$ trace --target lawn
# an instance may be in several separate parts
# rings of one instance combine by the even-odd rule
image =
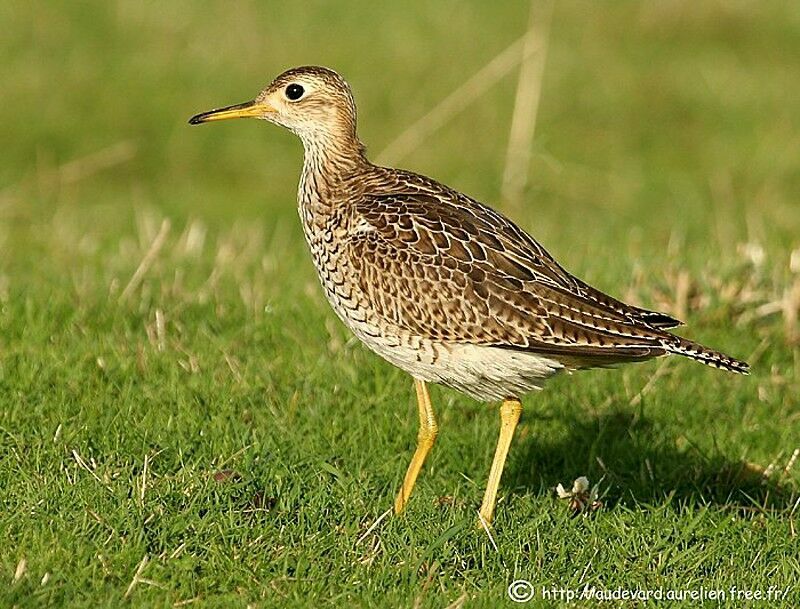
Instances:
[[[745,606],[748,594],[777,594],[774,606],[795,607],[800,599],[800,201],[800,4],[777,2],[559,2],[552,15],[528,186],[522,203],[503,202],[501,186],[516,88],[516,71],[497,81],[397,163],[430,175],[507,212],[576,274],[618,297],[676,314],[688,323],[681,333],[751,362],[750,377],[735,376],[678,358],[555,378],[543,392],[530,396],[510,454],[491,537],[474,525],[500,425],[496,405],[479,404],[446,388],[431,387],[441,433],[404,516],[385,518],[413,450],[418,421],[411,380],[353,340],[324,302],[295,214],[295,192],[303,153],[296,139],[275,127],[246,121],[189,128],[185,121],[197,111],[250,99],[280,70],[307,63],[330,65],[351,81],[359,106],[360,134],[374,156],[526,31],[528,3],[328,3],[92,2],[5,3],[0,9],[3,86],[0,90],[0,596],[1,607],[514,607],[506,588],[520,578],[534,586],[530,607],[566,601],[567,590],[725,592],[727,606]],[[576,515],[552,489],[586,475],[601,495],[595,509]]]

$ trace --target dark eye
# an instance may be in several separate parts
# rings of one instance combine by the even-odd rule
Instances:
[[[304,95],[304,90],[302,86],[298,84],[294,83],[287,86],[285,93],[286,96],[289,100],[294,101],[298,100]]]

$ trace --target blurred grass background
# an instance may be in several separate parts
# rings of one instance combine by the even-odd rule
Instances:
[[[24,606],[168,606],[190,600],[200,606],[287,606],[323,603],[386,606],[496,606],[506,601],[505,586],[517,576],[543,584],[793,587],[800,569],[795,528],[798,491],[798,303],[800,299],[800,4],[788,2],[558,2],[553,12],[526,202],[512,208],[499,197],[517,74],[502,79],[401,162],[510,213],[571,270],[613,294],[681,315],[691,325],[686,334],[751,361],[755,373],[745,380],[674,360],[559,379],[533,397],[510,458],[497,524],[497,550],[471,527],[497,435],[496,413],[448,390],[434,390],[442,434],[405,518],[388,520],[357,542],[389,504],[412,450],[417,418],[408,379],[350,340],[322,299],[295,214],[295,193],[303,151],[293,136],[274,127],[246,122],[191,128],[185,122],[195,112],[251,98],[284,68],[310,63],[332,66],[349,79],[359,104],[360,134],[373,156],[526,31],[528,3],[293,3],[117,2],[0,4],[3,82],[0,99],[0,484],[4,508],[0,521],[0,604]],[[591,519],[573,519],[547,490],[583,474],[600,483],[606,506]]]

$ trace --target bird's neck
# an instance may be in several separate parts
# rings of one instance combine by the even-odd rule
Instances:
[[[299,199],[300,206],[310,206],[323,213],[326,207],[334,204],[338,194],[346,183],[362,173],[370,165],[365,156],[365,150],[354,131],[337,137],[328,137],[324,134],[307,134],[301,135],[304,148],[304,161],[300,184]]]

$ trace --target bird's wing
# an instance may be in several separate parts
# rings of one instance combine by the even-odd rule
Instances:
[[[363,195],[354,205],[346,252],[371,307],[387,322],[418,336],[439,340],[530,350],[560,356],[581,365],[600,365],[617,361],[646,358],[664,353],[663,340],[673,338],[653,324],[647,324],[646,315],[660,315],[626,305],[592,288],[570,275],[530,236],[501,214],[453,191],[435,193],[418,191],[389,194]]]

